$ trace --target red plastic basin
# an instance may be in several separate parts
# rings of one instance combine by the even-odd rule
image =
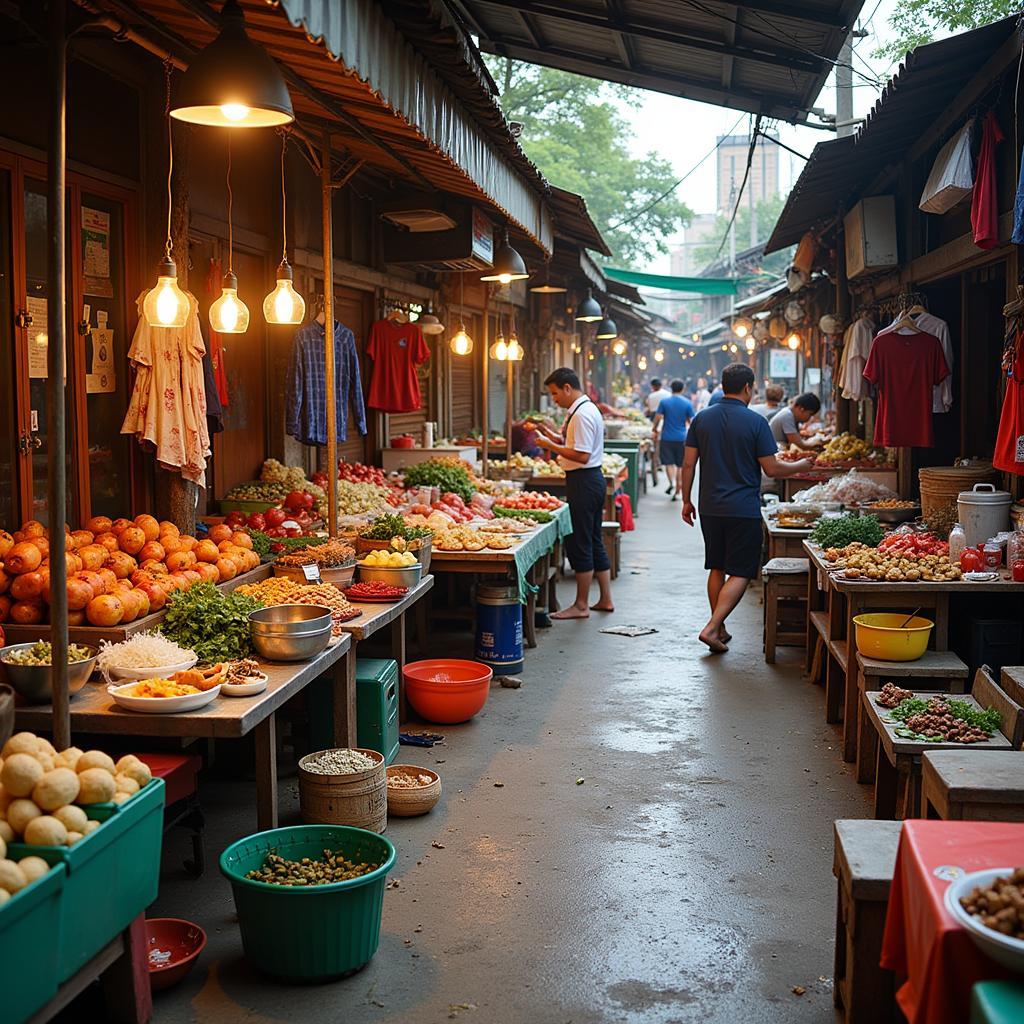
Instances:
[[[156,918],[146,920],[148,944],[148,961],[150,982],[152,990],[162,990],[177,984],[190,972],[207,941],[206,932],[199,926],[186,920],[169,918]]]
[[[487,699],[493,672],[489,666],[471,660],[433,659],[406,664],[403,670],[406,697],[416,712],[427,721],[443,724],[454,724],[468,721],[483,708]]]

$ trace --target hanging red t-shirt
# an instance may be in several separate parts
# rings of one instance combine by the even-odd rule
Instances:
[[[975,244],[982,249],[990,249],[999,245],[997,179],[996,174],[996,146],[1005,137],[991,109],[984,119],[981,147],[979,153],[972,200],[971,219]]]
[[[1019,327],[1013,327],[1012,339],[1014,347],[1012,362],[1009,367],[1010,373],[1004,398],[993,458],[993,465],[996,469],[1019,475],[1024,475],[1024,335]]]
[[[878,396],[875,420],[874,445],[890,447],[930,447],[933,443],[932,408],[932,389],[946,378],[950,372],[944,357],[939,339],[925,332],[901,333],[887,331],[876,335],[863,374],[864,378],[877,388]]]
[[[421,402],[416,366],[426,362],[430,354],[420,327],[413,323],[400,323],[386,319],[375,322],[371,328],[367,352],[374,364],[369,395],[366,403],[367,407],[390,413],[401,413],[419,410]]]

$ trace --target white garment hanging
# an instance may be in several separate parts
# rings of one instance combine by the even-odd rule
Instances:
[[[915,323],[923,332],[933,335],[939,340],[950,374],[938,385],[933,388],[932,413],[948,413],[953,405],[952,387],[953,353],[949,328],[945,321],[925,311],[911,316]]]
[[[875,324],[867,317],[860,317],[847,330],[842,362],[842,370],[840,383],[842,398],[850,400],[859,401],[869,397],[870,390],[867,382],[862,375],[876,331]]]

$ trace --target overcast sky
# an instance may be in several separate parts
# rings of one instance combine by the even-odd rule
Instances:
[[[623,108],[632,125],[631,149],[638,157],[652,151],[668,159],[680,178],[712,150],[719,134],[747,133],[753,118],[737,111],[645,91],[640,109]],[[870,35],[855,42],[854,116],[862,116],[870,110],[880,92],[868,79],[888,80],[897,68],[872,57],[872,52],[891,36],[887,19],[899,0],[866,0],[860,24]],[[695,213],[714,212],[716,198],[716,162],[713,154],[680,186],[678,194]],[[834,133],[782,124],[778,128],[781,142],[808,156],[816,143],[834,137]],[[785,193],[802,169],[804,161],[783,151],[780,166],[781,187]],[[815,105],[831,113],[835,112],[834,78],[830,77]],[[646,269],[659,273],[669,273],[669,256],[656,257]],[[666,125],[676,126],[676,131],[666,131]]]

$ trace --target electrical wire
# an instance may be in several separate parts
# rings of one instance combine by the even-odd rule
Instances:
[[[226,178],[228,201],[229,254],[228,269],[228,274],[233,273],[233,195],[231,183],[232,154],[231,145],[231,132],[227,132],[227,169]]]
[[[282,233],[283,239],[282,258],[282,262],[287,262],[287,206],[285,176],[285,158],[288,141],[288,137],[286,133],[282,131],[281,174],[282,216]]]
[[[780,140],[769,135],[763,130],[760,135],[767,140],[779,146],[790,153],[805,161],[809,161],[809,157],[797,151],[786,144],[782,143]]]
[[[749,176],[758,139],[762,132],[761,128],[762,116],[758,114],[751,134],[746,165],[736,201],[725,232],[716,253],[716,260],[721,253],[732,229],[735,221]]]
[[[171,80],[172,62],[168,59],[164,61],[166,86],[166,95],[165,118],[167,122],[168,144],[167,207],[167,232],[165,246],[165,253],[166,259],[170,260],[173,249],[172,228],[172,185],[173,163],[173,132],[172,121],[170,117],[171,93]]]

